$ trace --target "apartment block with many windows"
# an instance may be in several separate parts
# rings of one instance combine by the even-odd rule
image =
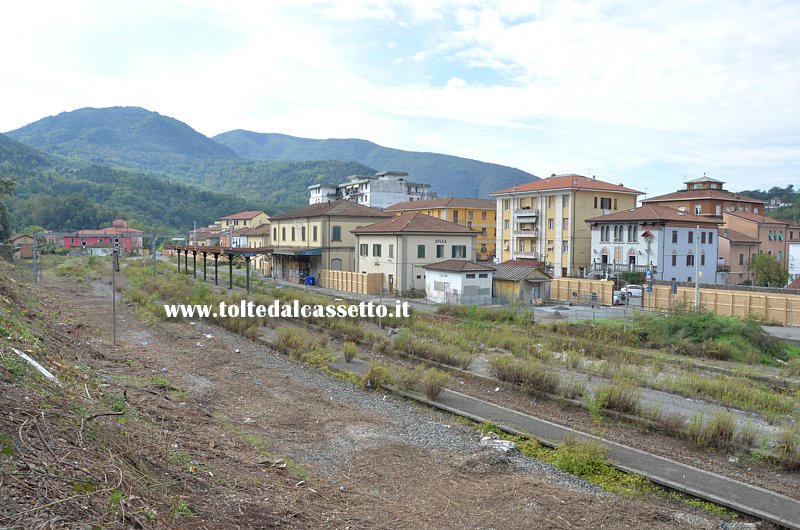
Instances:
[[[639,191],[624,186],[574,174],[565,174],[514,186],[491,194],[497,200],[497,257],[500,262],[522,259],[544,262],[547,273],[555,277],[582,276],[591,262],[591,231],[585,221],[589,218],[635,207]]]

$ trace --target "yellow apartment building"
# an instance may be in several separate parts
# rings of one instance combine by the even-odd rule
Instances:
[[[437,198],[435,199],[419,200],[403,202],[387,207],[384,211],[399,215],[410,212],[418,212],[470,228],[478,232],[476,243],[476,260],[492,260],[496,254],[497,228],[497,201],[490,199],[451,198]]]
[[[550,177],[501,190],[491,193],[496,199],[497,222],[496,229],[496,244],[499,261],[527,259],[544,263],[547,273],[554,277],[582,276],[586,267],[591,263],[591,231],[585,219],[636,207],[637,197],[641,192],[624,186],[574,174],[554,175]]]

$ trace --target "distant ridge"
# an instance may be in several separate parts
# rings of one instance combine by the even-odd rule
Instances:
[[[431,184],[439,196],[487,197],[490,192],[517,184],[537,180],[536,176],[515,168],[444,154],[407,151],[384,147],[364,139],[310,139],[274,133],[260,133],[243,130],[234,130],[212,137],[218,142],[232,149],[243,159],[256,160],[351,160],[381,170],[395,170],[408,172],[412,180]]]

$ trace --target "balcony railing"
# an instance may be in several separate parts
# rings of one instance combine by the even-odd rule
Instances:
[[[657,272],[657,267],[655,266],[629,264],[621,263],[622,264],[610,263],[598,263],[596,262],[589,265],[585,270],[585,276],[587,277],[597,273],[605,274],[631,272],[646,273],[649,269],[654,276]]]
[[[514,209],[514,215],[518,217],[529,216],[539,216],[539,210],[531,208],[524,208],[520,209]]]
[[[514,254],[514,258],[531,259],[539,259],[539,255],[537,252],[527,251],[515,251]]]
[[[538,237],[539,235],[539,230],[537,229],[518,229],[514,231],[515,235],[523,237]]]

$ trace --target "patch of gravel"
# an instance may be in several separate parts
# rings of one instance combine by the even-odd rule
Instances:
[[[457,465],[464,465],[471,468],[502,469],[497,465],[514,473],[531,474],[575,491],[584,491],[608,496],[604,490],[575,476],[566,473],[544,462],[525,456],[514,450],[504,454],[479,445],[480,432],[458,423],[453,415],[390,394],[362,390],[349,383],[280,354],[263,345],[207,323],[196,322],[197,333],[209,333],[220,337],[228,348],[240,350],[241,354],[257,361],[270,371],[279,373],[328,395],[329,399],[387,419],[389,425],[361,425],[356,432],[343,433],[335,442],[315,447],[315,451],[305,457],[325,470],[333,470],[349,460],[356,450],[384,444],[387,439],[433,451],[433,457]]]

